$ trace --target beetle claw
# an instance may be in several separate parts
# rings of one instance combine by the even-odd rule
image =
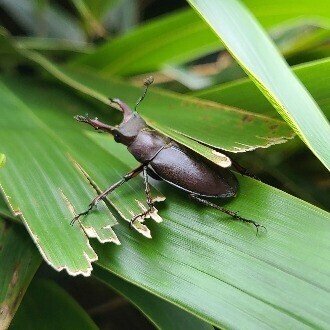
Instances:
[[[261,230],[265,232],[266,234],[267,232],[267,231],[266,227],[257,223],[253,223],[253,224],[256,228],[256,236],[257,236],[261,234],[260,232]]]

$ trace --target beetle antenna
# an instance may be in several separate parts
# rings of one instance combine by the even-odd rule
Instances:
[[[148,90],[148,87],[154,82],[154,78],[151,76],[149,77],[144,80],[144,84],[145,88],[143,93],[141,97],[138,100],[134,108],[134,111],[138,111],[137,110],[138,105],[142,102],[146,95]]]

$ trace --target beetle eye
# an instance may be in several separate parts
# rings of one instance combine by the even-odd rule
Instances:
[[[120,135],[117,133],[114,134],[114,139],[116,142],[120,142]]]

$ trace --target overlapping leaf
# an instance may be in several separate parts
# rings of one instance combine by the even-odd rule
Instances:
[[[328,140],[330,135],[330,126],[314,100],[291,71],[266,34],[245,7],[237,0],[230,0],[226,1],[214,0],[206,2],[197,0],[189,0],[190,4],[197,10],[208,23],[251,78],[281,115],[326,167],[330,169],[330,153]]]
[[[16,225],[2,219],[0,214],[0,300],[0,328],[5,329],[8,327],[18,307],[29,284],[41,262],[41,258],[30,237],[21,225]]]
[[[194,96],[229,105],[265,115],[279,117],[272,105],[257,87],[250,79],[244,79],[230,83],[218,85],[211,88],[193,93]],[[330,58],[311,62],[293,67],[293,71],[305,86],[323,111],[328,117],[330,114],[330,78],[329,74],[330,70]]]
[[[71,329],[94,330],[99,329],[89,316],[67,292],[55,283],[48,280],[35,279],[31,284],[13,321],[10,329],[16,330],[23,329]]]
[[[108,42],[93,54],[79,57],[75,62],[78,66],[85,65],[95,68],[107,76],[115,75],[128,75],[156,70],[162,68],[164,64],[179,64],[221,48],[222,45],[206,24],[191,10],[184,10],[150,22],[119,38]],[[304,15],[308,17],[313,16],[319,16],[329,19],[330,15],[329,7],[326,0],[319,1],[317,7],[308,0],[292,3],[282,0],[272,3],[270,8],[269,3],[258,0],[246,0],[245,3],[261,22],[264,27],[269,28],[284,21]]]
[[[159,209],[165,221],[161,225],[153,226],[153,240],[142,240],[125,226],[118,226],[118,234],[125,242],[120,250],[108,245],[94,244],[100,258],[98,265],[162,298],[176,304],[209,322],[222,328],[245,327],[271,327],[279,328],[291,326],[295,328],[314,327],[323,327],[330,321],[328,313],[329,305],[330,270],[329,263],[330,214],[276,189],[254,180],[240,177],[240,190],[237,198],[226,205],[230,209],[239,210],[241,214],[258,221],[266,226],[267,234],[260,237],[254,235],[250,228],[234,221],[214,210],[189,203],[186,195],[164,184],[161,188],[167,198],[165,207]],[[123,147],[108,139],[108,151],[114,157],[118,157],[124,161],[127,168],[134,166],[135,162]]]
[[[43,256],[45,260],[58,270],[65,269],[72,274],[82,274],[89,275],[91,270],[91,262],[98,258],[90,246],[84,232],[79,226],[72,227],[68,224],[76,211],[85,207],[95,194],[94,190],[83,176],[74,167],[68,156],[68,150],[64,143],[42,122],[35,115],[29,106],[25,104],[2,81],[0,85],[2,116],[1,139],[2,143],[1,150],[7,154],[7,163],[5,168],[1,170],[0,175],[1,188],[14,215],[21,217]],[[103,203],[100,207],[101,212],[95,212],[91,217],[94,221],[92,226],[85,222],[84,228],[90,236],[98,236],[100,240],[119,242],[114,233],[110,228],[116,221]]]
[[[242,152],[259,148],[264,148],[278,143],[282,143],[294,136],[288,127],[281,121],[243,111],[238,109],[212,103],[200,101],[189,96],[184,96],[174,93],[153,90],[144,102],[140,112],[148,119],[151,126],[154,120],[159,128],[164,125],[163,132],[176,140],[176,133],[171,134],[171,129],[193,139],[182,139],[178,141],[195,150],[195,140],[211,146],[233,152]],[[101,78],[91,72],[56,66],[39,54],[20,48],[21,53],[34,62],[39,64],[58,79],[75,89],[109,105],[109,94],[122,99],[133,105],[141,92],[136,88],[120,81]],[[207,154],[213,153],[211,149]],[[199,148],[206,148],[201,146]]]
[[[121,279],[113,274],[99,267],[94,270],[93,275],[106,284],[125,297],[130,301],[159,329],[169,330],[174,329],[209,330],[213,330],[213,327],[209,324],[170,303],[169,303],[130,283]]]
[[[267,227],[268,234],[257,238],[251,228],[231,220],[218,212],[190,203],[186,195],[166,186],[160,188],[167,198],[166,204],[159,211],[166,221],[162,224],[151,225],[153,240],[147,240],[123,224],[116,226],[116,233],[123,243],[120,248],[111,244],[93,244],[99,256],[99,264],[123,278],[175,304],[220,327],[247,324],[282,326],[287,325],[298,327],[307,324],[322,326],[328,322],[328,294],[330,269],[328,269],[329,215],[325,212],[293,197],[254,180],[245,178],[240,180],[241,187],[237,198],[226,205],[229,209],[238,210],[245,216],[261,223]],[[25,103],[30,104],[34,115],[44,123],[48,123],[65,143],[97,186],[103,188],[113,182],[137,164],[128,158],[124,147],[109,141],[111,156],[95,144],[91,145],[81,132],[75,132],[71,115],[86,112],[86,106],[71,94],[63,94],[57,89],[16,80],[6,80],[6,88],[12,90]],[[29,155],[14,138],[12,146],[4,135],[8,150],[9,159],[15,159],[16,166],[20,164],[10,150],[14,147],[25,155],[25,168],[32,153],[38,162],[48,164],[52,159],[59,171],[48,170],[43,172],[46,176],[42,178],[35,170],[33,185],[26,177],[25,172],[19,170],[9,177],[15,177],[15,182],[10,186],[12,199],[20,197],[20,191],[14,190],[24,186],[35,192],[34,187],[48,182],[52,188],[54,180],[69,180],[68,185],[61,184],[74,190],[69,198],[73,200],[80,199],[85,189],[82,183],[72,182],[69,176],[72,172],[62,164],[61,158],[54,159],[49,149],[43,155],[34,144],[29,143],[30,149]],[[51,238],[42,233],[53,247],[60,238],[61,244],[55,245],[63,260],[72,259],[73,252],[65,244],[71,246],[76,239],[65,214],[59,214],[54,220],[54,213],[46,213],[41,216],[52,229]],[[131,196],[144,199],[142,179],[137,178],[132,181],[133,188],[128,185],[109,198],[119,212],[125,213],[135,204]],[[49,206],[44,209],[55,210],[62,204],[61,200],[45,199],[43,193],[42,202]],[[28,212],[34,212],[35,204],[29,199],[25,203],[21,197],[20,202]],[[85,223],[101,221],[93,213],[81,221]],[[40,144],[49,146],[45,136],[36,135]],[[17,120],[20,116],[16,116],[10,125],[19,124],[28,132],[27,127]],[[88,200],[88,196],[77,206],[84,208]],[[31,193],[34,200],[39,198],[37,193]],[[96,214],[105,214],[104,208]],[[34,224],[38,227],[43,227],[42,223]]]

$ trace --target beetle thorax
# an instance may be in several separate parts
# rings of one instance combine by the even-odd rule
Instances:
[[[133,142],[141,130],[142,130],[147,127],[146,123],[137,113],[133,114],[131,118],[125,122],[124,120],[118,127],[116,127],[113,134],[116,141],[125,145],[128,146]]]
[[[158,132],[147,127],[142,129],[131,144],[128,147],[129,152],[141,163],[145,163],[152,160],[159,151],[165,146],[169,143],[170,139],[164,136]]]

